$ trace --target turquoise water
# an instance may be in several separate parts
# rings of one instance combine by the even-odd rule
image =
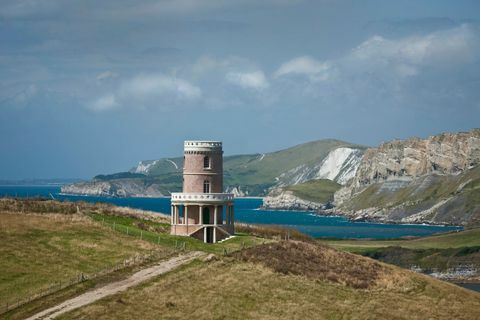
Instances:
[[[450,227],[422,225],[403,225],[357,222],[352,222],[342,217],[331,217],[319,216],[309,212],[291,211],[258,210],[262,203],[262,199],[235,199],[235,220],[240,222],[256,224],[271,224],[294,228],[313,237],[352,238],[372,238],[377,239],[396,238],[408,236],[426,236],[435,233],[462,229],[459,227]],[[170,198],[117,198],[61,195],[59,186],[0,186],[0,196],[35,197],[50,197],[50,193],[55,199],[62,200],[97,202],[105,202],[117,205],[165,213],[170,213]]]

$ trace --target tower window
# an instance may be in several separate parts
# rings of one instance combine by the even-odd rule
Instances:
[[[204,168],[210,168],[210,158],[207,156],[205,156],[204,159]]]
[[[203,192],[206,193],[210,193],[210,181],[206,180],[204,180],[203,187]]]

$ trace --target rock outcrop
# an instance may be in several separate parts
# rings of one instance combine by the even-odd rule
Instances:
[[[160,190],[160,186],[156,184],[145,184],[145,182],[141,180],[129,179],[119,179],[115,180],[110,180],[106,181],[98,180],[94,180],[86,182],[81,182],[69,185],[61,186],[61,192],[67,194],[96,196],[109,197],[160,197],[165,195]]]
[[[480,128],[466,133],[446,133],[424,139],[415,138],[384,143],[379,147],[366,150],[354,178],[335,194],[335,202],[338,212],[349,216],[354,219],[376,220],[409,223],[467,223],[480,209],[470,197],[474,197],[477,191],[477,181],[480,177],[476,169],[480,164]],[[447,212],[455,212],[457,216],[448,215]],[[464,208],[465,212],[458,212],[457,208]]]
[[[267,209],[280,210],[289,210],[312,211],[317,211],[321,210],[326,209],[327,205],[325,204],[309,201],[302,199],[295,195],[292,191],[279,189],[274,189],[268,196],[263,199],[263,208]]]

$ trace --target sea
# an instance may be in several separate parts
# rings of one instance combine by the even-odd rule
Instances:
[[[450,231],[462,230],[461,226],[450,226],[399,224],[387,224],[363,222],[353,222],[341,216],[321,216],[312,212],[296,211],[261,210],[262,198],[236,198],[234,202],[235,208],[235,221],[250,224],[259,224],[276,225],[296,229],[315,238],[360,239],[392,239],[410,237],[420,237]],[[0,186],[0,197],[34,197],[51,198],[62,201],[83,201],[95,203],[100,202],[114,204],[120,206],[147,210],[161,213],[170,214],[170,198],[166,197],[158,198],[121,198],[71,195],[62,194],[59,186],[55,185],[23,186],[16,185],[14,186]]]

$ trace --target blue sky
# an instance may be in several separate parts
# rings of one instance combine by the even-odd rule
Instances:
[[[424,137],[446,131],[467,131],[480,125],[480,1],[417,0],[413,1],[281,0],[277,1],[159,0],[137,1],[123,0],[0,0],[0,179],[72,177],[86,178],[99,174],[127,170],[140,160],[181,155],[185,139],[208,139],[223,140],[226,154],[266,152],[317,139],[334,138],[374,146],[385,140],[415,136]]]

